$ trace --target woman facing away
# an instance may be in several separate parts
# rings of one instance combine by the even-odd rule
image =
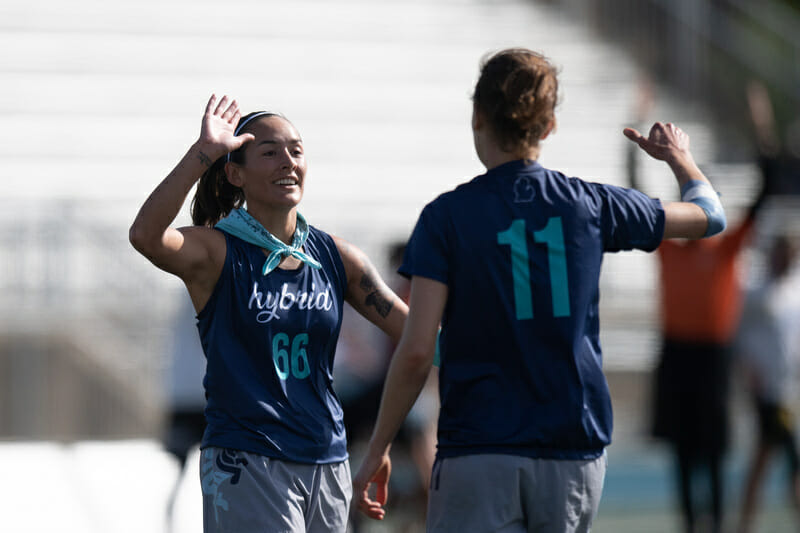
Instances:
[[[390,443],[429,373],[440,323],[440,409],[437,456],[432,473],[427,520],[428,531],[489,531],[588,532],[599,504],[606,468],[605,447],[610,443],[612,419],[610,395],[602,369],[598,309],[600,271],[603,253],[634,249],[653,251],[663,239],[707,237],[724,229],[725,216],[715,191],[691,158],[688,135],[672,124],[655,123],[647,138],[631,128],[623,132],[652,157],[667,162],[682,190],[682,202],[663,203],[634,190],[583,181],[545,168],[538,163],[539,143],[554,129],[558,82],[555,69],[542,55],[525,49],[506,49],[484,61],[474,93],[472,125],[475,149],[487,172],[439,197],[425,207],[410,238],[400,272],[411,278],[410,310],[402,337],[392,359],[377,420],[366,457],[354,481],[354,493],[361,512],[382,520],[391,468]]]
[[[258,531],[345,532],[352,490],[342,411],[332,386],[332,367],[345,301],[394,339],[399,340],[408,307],[385,285],[366,256],[348,243],[309,225],[297,210],[304,191],[307,168],[302,139],[293,125],[280,114],[258,112],[242,117],[235,99],[211,97],[205,111],[199,138],[145,202],[130,229],[130,243],[156,266],[179,277],[185,284],[198,314],[198,329],[208,364],[205,377],[207,428],[202,441],[201,476],[203,495],[204,532]],[[170,228],[194,183],[198,182],[192,208],[193,227]]]

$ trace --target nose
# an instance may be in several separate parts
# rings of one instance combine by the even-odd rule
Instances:
[[[298,166],[293,156],[289,150],[283,150],[283,157],[281,163],[281,169],[287,169],[292,170]]]

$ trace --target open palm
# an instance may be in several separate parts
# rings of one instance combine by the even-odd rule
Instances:
[[[208,102],[203,116],[199,141],[203,144],[214,148],[221,156],[237,149],[254,138],[252,134],[235,135],[235,129],[242,115],[235,99],[229,99],[227,94],[218,101],[216,95],[212,95]]]

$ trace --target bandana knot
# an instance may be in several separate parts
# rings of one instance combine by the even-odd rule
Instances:
[[[291,246],[286,244],[274,236],[244,209],[233,209],[228,216],[218,222],[215,227],[243,240],[267,250],[269,254],[263,266],[262,274],[266,275],[277,267],[284,257],[292,256],[316,269],[321,268],[321,264],[301,250],[309,234],[309,226],[304,217],[298,211],[296,226]]]

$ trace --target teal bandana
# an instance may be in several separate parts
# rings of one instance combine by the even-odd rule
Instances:
[[[317,269],[321,268],[321,264],[311,257],[300,250],[306,241],[309,231],[308,225],[304,217],[298,212],[295,232],[293,238],[292,245],[288,245],[275,237],[244,209],[233,209],[228,216],[217,223],[215,227],[254,245],[258,246],[270,252],[264,264],[262,274],[266,275],[277,267],[284,257],[292,256],[307,264],[311,267]]]

